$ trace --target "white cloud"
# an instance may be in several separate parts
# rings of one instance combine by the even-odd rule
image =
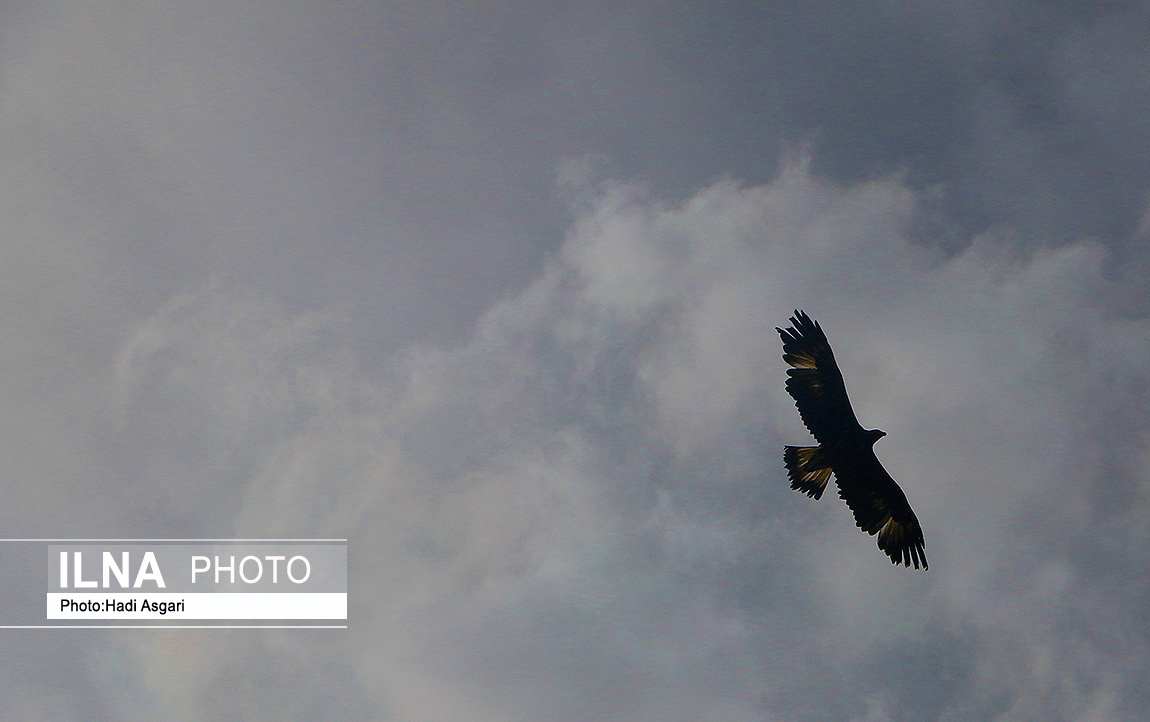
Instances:
[[[881,3],[889,12],[804,17],[783,5],[729,4],[700,18],[693,7],[567,9],[513,4],[204,2],[30,2],[0,7],[0,266],[2,512],[8,536],[347,535],[353,539],[353,628],[349,634],[209,633],[18,637],[0,656],[9,683],[0,716],[34,718],[718,719],[1136,718],[1148,707],[1145,560],[1150,552],[1146,286],[1146,214],[1144,13],[1123,8]],[[778,447],[809,438],[783,389],[776,327],[799,305],[828,329],[863,424],[889,431],[877,450],[924,520],[932,567],[926,575],[891,567],[835,497],[814,503],[787,490]],[[703,183],[721,173],[767,179],[784,136],[820,138],[811,166],[794,158],[767,184]],[[576,217],[567,230],[546,195],[558,156],[589,153],[562,171],[558,189]],[[593,182],[612,163],[651,185]],[[840,186],[817,178],[875,178],[874,168],[906,167],[905,175]]]
[[[1083,590],[1086,561],[1052,532],[1084,537],[1099,520],[1098,458],[1115,452],[1144,474],[1144,423],[1129,405],[1144,402],[1150,325],[1109,314],[1104,252],[1088,243],[1026,257],[1008,255],[988,237],[957,258],[942,258],[908,242],[902,230],[915,214],[914,196],[893,179],[847,189],[821,185],[797,165],[763,188],[720,183],[675,207],[611,183],[572,229],[561,253],[528,289],[490,310],[466,346],[412,350],[395,358],[384,380],[356,371],[330,317],[288,316],[209,287],[169,304],[125,343],[119,370],[134,408],[178,385],[201,399],[204,418],[261,451],[237,492],[235,533],[347,535],[352,539],[352,636],[326,638],[298,649],[299,665],[336,664],[366,685],[352,696],[398,718],[455,719],[467,708],[492,719],[699,719],[711,715],[839,715],[846,695],[871,701],[846,715],[861,719],[902,718],[913,709],[936,715],[1052,709],[1071,716],[1120,709],[1132,679],[1096,634],[1143,636],[1128,615],[1099,620],[1092,635],[1059,632],[1075,612],[1063,602]],[[783,387],[777,333],[792,306],[802,306],[824,323],[862,420],[890,432],[877,451],[920,513],[933,565],[929,574],[892,567],[833,496],[816,504],[786,490],[778,446],[807,439]],[[1119,512],[1106,538],[1146,542],[1146,521]],[[1055,681],[1075,674],[1077,652],[1096,659],[1079,695],[1066,696]],[[944,677],[907,688],[884,674],[921,675],[948,654],[955,657]],[[1020,660],[1036,671],[1010,674],[1010,687],[983,673]],[[1114,417],[1126,417],[1131,435],[1116,449],[1105,434]],[[193,685],[227,685],[208,655]],[[223,439],[207,436],[192,453],[211,455]],[[1134,507],[1145,507],[1145,484],[1128,487]],[[1048,653],[1023,641],[1033,633],[1046,637]],[[875,655],[889,654],[893,669],[868,666]]]

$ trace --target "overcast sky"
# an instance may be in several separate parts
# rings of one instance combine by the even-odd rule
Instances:
[[[1150,706],[1150,8],[1132,0],[657,2],[158,0],[41,0],[0,6],[0,537],[348,537],[350,630],[7,631],[0,649],[0,717],[54,720],[732,721],[1139,720]],[[804,308],[828,332],[861,423],[888,432],[875,449],[914,507],[925,531],[930,572],[893,567],[833,493],[816,502],[788,489],[781,447],[810,439],[786,393],[778,334],[794,308]]]

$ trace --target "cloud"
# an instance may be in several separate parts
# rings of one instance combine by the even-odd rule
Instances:
[[[524,290],[489,309],[465,345],[408,348],[371,376],[356,366],[351,340],[331,314],[290,314],[211,284],[172,301],[125,341],[118,366],[130,434],[141,424],[202,429],[190,438],[158,433],[148,455],[186,465],[189,487],[225,503],[166,497],[164,511],[231,521],[230,534],[347,535],[351,540],[351,634],[318,633],[304,642],[276,634],[188,635],[201,640],[164,685],[151,676],[166,642],[148,637],[124,647],[156,710],[190,703],[192,718],[239,714],[295,687],[332,701],[326,713],[389,719],[932,719],[1120,716],[1144,704],[1145,608],[1126,579],[1141,579],[1146,546],[1146,362],[1150,356],[1150,323],[1110,309],[1132,280],[1107,273],[1107,250],[1090,242],[1026,254],[989,234],[955,257],[944,256],[907,240],[921,200],[896,177],[843,187],[821,183],[799,159],[765,187],[719,182],[677,205],[617,181],[584,188],[589,199],[556,256]],[[862,423],[889,431],[877,450],[922,519],[933,564],[928,574],[892,567],[834,497],[814,503],[787,490],[779,447],[808,438],[785,392],[775,326],[796,306],[805,307],[827,329]]]
[[[1149,705],[1145,561],[1150,541],[1146,251],[1145,10],[1129,4],[915,4],[754,6],[546,9],[346,4],[48,4],[4,10],[0,218],[3,262],[4,519],[10,536],[345,535],[352,539],[352,630],[343,633],[216,632],[21,638],[0,656],[11,693],[0,707],[9,718],[242,718],[262,715],[394,719],[1134,719]],[[786,489],[779,448],[808,438],[785,391],[775,327],[798,305],[828,329],[862,423],[889,431],[877,451],[923,519],[933,568],[925,575],[891,567],[834,497],[815,504]],[[548,198],[554,167],[571,154],[558,182],[562,205]],[[808,156],[778,150],[807,138]]]

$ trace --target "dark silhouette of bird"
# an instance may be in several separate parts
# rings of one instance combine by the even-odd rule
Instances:
[[[784,461],[792,488],[816,499],[820,498],[832,473],[836,479],[840,496],[852,511],[858,527],[872,535],[878,534],[877,545],[895,563],[928,569],[922,529],[903,492],[876,457],[872,445],[886,433],[876,429],[863,429],[857,420],[848,398],[844,381],[826,337],[820,326],[802,311],[796,309],[789,329],[777,329],[783,341],[784,360],[790,365],[785,389],[794,399],[803,423],[818,442],[818,446],[785,446]]]

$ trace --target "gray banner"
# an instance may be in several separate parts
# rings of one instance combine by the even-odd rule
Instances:
[[[85,543],[76,544],[54,543],[47,546],[49,581],[47,591],[57,592],[74,591],[98,592],[141,591],[183,593],[235,592],[252,593],[334,592],[345,593],[347,589],[347,545],[288,542],[186,543]]]

